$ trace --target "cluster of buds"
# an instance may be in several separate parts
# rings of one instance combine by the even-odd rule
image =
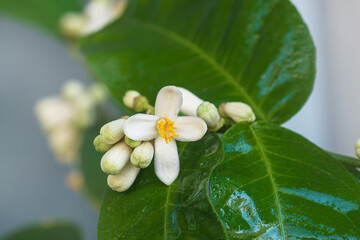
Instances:
[[[116,191],[121,192],[127,190],[134,182],[141,168],[145,168],[149,166],[153,158],[154,152],[153,143],[148,141],[138,141],[128,138],[124,133],[124,127],[127,117],[122,118],[105,124],[100,130],[100,134],[94,140],[94,144],[96,151],[105,153],[101,160],[101,168],[103,172],[109,175],[107,181],[109,187]]]
[[[97,151],[105,153],[101,160],[101,167],[102,171],[109,175],[107,181],[110,188],[116,191],[121,192],[127,190],[134,182],[141,168],[148,167],[154,157],[154,165],[155,173],[162,182],[168,185],[175,181],[179,173],[180,166],[177,148],[176,141],[196,141],[202,138],[208,129],[212,131],[216,131],[222,127],[226,121],[230,119],[234,122],[245,121],[254,122],[255,116],[250,107],[243,103],[226,103],[221,109],[220,113],[214,104],[204,101],[189,91],[183,88],[172,86],[168,86],[161,89],[156,97],[155,107],[151,106],[147,98],[136,91],[132,90],[126,92],[122,100],[126,106],[138,112],[146,112],[146,114],[136,114],[130,117],[125,117],[105,124],[100,130],[100,134],[94,140],[94,146]],[[179,111],[187,116],[178,116]]]
[[[356,143],[355,146],[355,152],[357,157],[360,158],[360,138],[359,138]]]
[[[125,0],[91,0],[84,9],[83,13],[70,12],[66,13],[60,20],[59,26],[62,33],[67,36],[71,38],[76,38],[89,35],[97,32],[107,25],[115,20],[121,16],[125,9],[127,1]]]
[[[82,133],[84,129],[92,125],[95,120],[95,107],[106,100],[106,90],[103,85],[96,83],[93,84],[87,89],[79,82],[75,80],[71,80],[64,84],[61,95],[47,97],[38,101],[35,107],[35,113],[46,136],[49,142],[50,146],[60,163],[73,166],[78,158],[79,149],[82,141]]]

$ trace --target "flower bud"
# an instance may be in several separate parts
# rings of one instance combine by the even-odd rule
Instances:
[[[125,137],[125,143],[129,146],[133,148],[135,148],[141,144],[141,141],[136,141],[131,139],[126,136]]]
[[[359,138],[356,143],[355,147],[356,155],[359,159],[360,157],[360,138]]]
[[[93,101],[94,103],[99,104],[105,102],[105,101],[107,97],[107,90],[105,86],[103,84],[99,83],[94,83],[89,87],[88,91],[89,95]]]
[[[87,18],[82,14],[69,12],[69,13],[64,14],[61,18],[59,24],[60,31],[66,36],[73,38],[77,38],[77,37],[81,36],[83,29],[87,22]]]
[[[83,175],[80,172],[73,170],[66,175],[65,180],[65,184],[67,187],[75,192],[77,192],[81,190],[83,188],[84,184],[84,179]]]
[[[94,124],[96,118],[95,115],[94,103],[90,97],[89,95],[83,94],[84,95],[79,95],[77,99],[74,101],[74,105],[76,109],[77,114],[76,115],[75,122],[78,126],[82,128],[86,128]]]
[[[236,122],[240,122],[244,121],[253,122],[255,121],[256,117],[251,107],[248,105],[244,103],[240,102],[229,102],[225,103],[222,103],[219,108],[219,111],[222,116],[230,118]]]
[[[104,154],[101,160],[101,168],[103,172],[107,174],[114,175],[120,173],[121,171],[129,161],[132,150],[130,147],[123,142],[119,142],[121,143],[118,143],[114,146],[108,151]]]
[[[112,148],[113,146],[113,144],[107,144],[102,142],[99,134],[94,140],[93,143],[96,151],[99,152],[105,153],[106,152]]]
[[[118,119],[118,120],[113,121],[106,124],[100,129],[100,137],[102,142],[108,144],[114,144],[119,141],[124,137],[124,132],[123,130],[126,120],[122,119]]]
[[[186,89],[184,88],[178,87],[179,90],[182,94],[183,101],[182,104],[180,111],[182,113],[185,115],[192,116],[197,116],[197,109],[199,106],[203,101],[203,100],[199,98],[195,95]]]
[[[137,97],[134,100],[134,107],[133,109],[138,112],[142,112],[146,110],[152,109],[153,107],[149,104],[148,99],[144,96],[141,95]]]
[[[149,142],[145,142],[135,148],[130,157],[132,165],[136,166],[134,167],[144,168],[148,167],[150,164],[153,158],[154,153],[154,149],[153,145]]]
[[[119,174],[115,175],[109,175],[107,179],[108,186],[112,189],[116,191],[121,192],[125,191],[131,187],[131,186],[134,182],[140,170],[140,168],[138,168],[132,165],[129,161],[124,168]]]
[[[197,116],[201,118],[206,122],[209,129],[211,128],[215,128],[218,124],[220,121],[220,116],[217,109],[215,105],[209,102],[202,102],[197,109]]]
[[[80,98],[86,94],[85,91],[84,87],[79,81],[75,80],[68,80],[62,87],[62,96],[67,100],[72,101],[76,101]]]
[[[130,90],[126,92],[123,98],[123,101],[126,107],[127,106],[129,108],[133,109],[134,107],[134,101],[136,97],[140,96],[140,93],[136,91],[132,90]]]

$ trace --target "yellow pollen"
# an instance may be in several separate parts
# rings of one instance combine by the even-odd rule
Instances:
[[[169,119],[165,117],[164,117],[158,121],[157,124],[158,134],[159,132],[160,137],[164,138],[167,144],[172,141],[172,137],[173,138],[180,135],[178,135],[176,134],[175,129],[178,129],[174,126],[174,122]]]

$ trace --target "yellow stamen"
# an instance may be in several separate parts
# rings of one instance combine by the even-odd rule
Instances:
[[[174,122],[169,119],[165,117],[164,117],[158,121],[157,124],[158,134],[159,132],[160,137],[164,138],[167,144],[172,141],[172,137],[173,138],[180,135],[178,135],[176,134],[175,129],[177,129],[178,128],[174,126]]]

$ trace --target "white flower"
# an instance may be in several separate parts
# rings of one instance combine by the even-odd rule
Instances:
[[[178,88],[182,94],[183,102],[180,111],[182,113],[185,115],[192,116],[197,116],[197,109],[202,102],[203,104],[203,100],[198,97],[188,90],[184,88],[180,87],[178,87]]]
[[[176,86],[168,86],[161,89],[157,96],[155,106],[155,115],[137,114],[129,118],[126,122],[124,128],[125,135],[134,140],[141,141],[147,141],[155,139],[155,172],[161,181],[168,185],[170,185],[177,177],[179,173],[179,158],[177,150],[176,140],[183,141],[197,141],[203,137],[207,130],[207,124],[200,118],[191,116],[181,117],[177,117],[182,103],[182,95]]]

